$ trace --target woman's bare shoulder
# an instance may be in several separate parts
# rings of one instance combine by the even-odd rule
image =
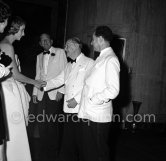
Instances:
[[[8,55],[10,55],[14,53],[14,50],[13,45],[4,41],[1,41],[0,44],[0,49]]]

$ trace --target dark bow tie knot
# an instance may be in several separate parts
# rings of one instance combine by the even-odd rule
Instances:
[[[48,54],[52,55],[50,56],[55,56],[57,54],[53,53],[49,52],[51,51],[45,51],[44,50],[43,55]]]
[[[50,54],[50,51],[45,51],[44,50],[43,55],[48,54]]]
[[[71,63],[75,63],[74,62],[76,63],[76,59],[74,59],[74,60],[69,57],[67,57],[67,61]]]

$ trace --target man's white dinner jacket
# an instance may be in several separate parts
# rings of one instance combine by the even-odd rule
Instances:
[[[81,99],[80,108],[78,115],[79,118],[88,119],[94,122],[110,122],[112,119],[112,100],[118,95],[119,91],[119,79],[120,65],[118,59],[114,53],[111,47],[102,50],[99,56],[96,60],[94,64],[94,65],[89,72],[86,77]]]
[[[50,89],[58,87],[64,84],[65,86],[64,95],[65,93],[64,104],[64,112],[67,113],[78,113],[80,100],[84,82],[84,80],[86,73],[92,66],[94,62],[91,58],[86,57],[82,52],[77,58],[76,61],[76,63],[68,63],[64,71],[57,77],[47,82],[46,90],[50,90]],[[78,104],[77,105],[75,108],[68,108],[67,103],[66,101],[72,99],[74,97]]]
[[[43,52],[41,53],[37,56],[36,71],[36,75],[35,79],[37,80],[41,80],[46,81],[50,80],[54,78],[58,75],[65,69],[67,62],[66,55],[63,49],[51,47],[50,50],[49,48],[50,53],[54,53],[53,54],[49,54],[47,65],[45,68],[45,55],[43,55]],[[64,89],[62,88],[60,89],[56,89],[48,92],[48,97],[49,95],[50,100],[55,100],[56,98],[57,91],[61,92],[61,93],[65,92],[63,91]],[[33,91],[33,95],[36,95],[38,99],[38,100],[42,100],[44,92],[40,90],[35,87],[34,87]]]

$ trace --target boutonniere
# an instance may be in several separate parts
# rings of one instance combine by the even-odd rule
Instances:
[[[51,56],[55,56],[56,54],[55,53],[51,53]]]

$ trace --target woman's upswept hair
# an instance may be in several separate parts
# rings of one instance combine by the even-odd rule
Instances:
[[[7,35],[13,35],[17,33],[22,25],[26,25],[26,23],[21,17],[17,16],[16,16],[12,18],[9,28],[8,27]]]
[[[2,2],[0,2],[0,23],[2,23],[6,20],[11,16],[11,12],[10,7],[6,4]]]

